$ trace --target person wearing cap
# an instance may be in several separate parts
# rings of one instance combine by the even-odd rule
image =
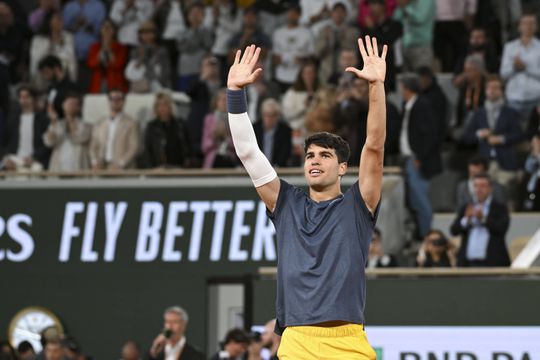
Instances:
[[[212,356],[209,360],[234,360],[238,358],[246,353],[251,342],[249,335],[244,331],[240,329],[231,329],[226,335],[223,345],[223,349]]]

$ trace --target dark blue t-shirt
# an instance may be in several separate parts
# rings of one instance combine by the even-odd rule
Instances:
[[[275,226],[278,246],[278,264],[276,314],[277,320],[276,331],[279,335],[286,326],[310,325],[330,321],[343,321],[360,324],[364,323],[365,289],[365,266],[373,230],[375,226],[379,205],[373,216],[365,204],[356,182],[343,194],[334,199],[317,203],[309,198],[305,191],[281,180],[281,186],[274,212],[268,214]]]

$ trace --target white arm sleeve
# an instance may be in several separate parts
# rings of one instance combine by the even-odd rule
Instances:
[[[241,161],[252,180],[255,187],[260,187],[272,181],[277,177],[277,173],[258,146],[254,130],[248,114],[245,112],[238,114],[229,113],[229,124],[232,137],[236,152]]]

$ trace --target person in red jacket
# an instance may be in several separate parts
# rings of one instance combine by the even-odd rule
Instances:
[[[101,41],[93,44],[90,49],[87,61],[88,66],[91,72],[91,79],[88,93],[106,93],[112,89],[118,89],[124,92],[128,91],[128,84],[124,76],[124,71],[128,58],[128,49],[116,41],[116,29],[114,24],[109,20],[105,20],[101,28]]]

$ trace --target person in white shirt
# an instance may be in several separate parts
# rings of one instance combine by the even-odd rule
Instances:
[[[284,91],[294,83],[297,77],[302,61],[314,54],[314,39],[309,29],[299,25],[299,20],[301,13],[301,8],[296,4],[291,4],[286,14],[287,21],[286,25],[277,29],[273,36],[273,55],[272,59],[275,67],[275,79],[281,86]]]
[[[118,38],[119,42],[125,45],[134,46],[138,45],[138,30],[140,25],[151,18],[154,10],[153,2],[149,0],[115,0],[111,8],[110,17],[118,27]]]
[[[513,107],[521,113],[523,124],[529,117],[531,112],[536,105],[540,104],[540,42],[535,36],[537,29],[537,22],[536,15],[530,14],[526,14],[521,17],[519,25],[520,38],[506,43],[504,47],[500,72],[501,77],[506,81],[506,96],[508,105]]]

